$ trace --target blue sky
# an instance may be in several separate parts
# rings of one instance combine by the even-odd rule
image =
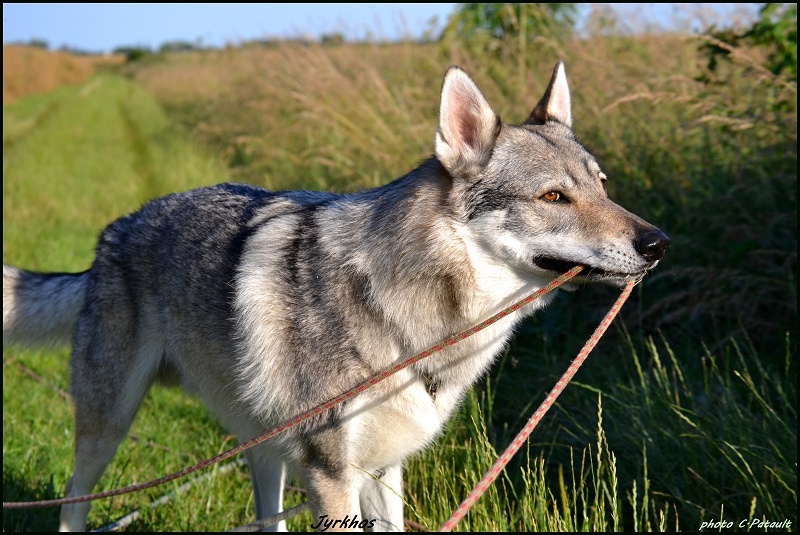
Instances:
[[[276,4],[195,4],[35,4],[3,3],[3,43],[41,39],[47,41],[51,48],[69,47],[90,51],[107,52],[118,46],[140,45],[155,48],[168,40],[181,40],[215,46],[268,37],[298,37],[307,35],[317,39],[322,34],[338,32],[353,40],[370,36],[380,39],[396,39],[404,36],[419,37],[428,28],[431,18],[438,17],[440,27],[457,4],[451,3],[318,4],[312,3]],[[611,4],[643,21],[668,27],[674,21],[677,12],[693,5],[695,10],[712,4]],[[717,4],[712,8],[723,21],[731,10],[740,9],[754,13],[756,4]]]
[[[341,32],[351,39],[363,39],[370,31],[375,37],[393,39],[408,34],[420,36],[431,18],[437,16],[443,22],[456,4],[450,3],[400,4],[299,3],[291,4],[168,4],[3,4],[3,43],[44,39],[53,49],[66,45],[87,50],[108,51],[119,45],[145,45],[155,48],[169,40],[201,41],[204,45],[219,46],[244,40],[272,37],[297,37],[309,34],[315,38],[326,33]]]

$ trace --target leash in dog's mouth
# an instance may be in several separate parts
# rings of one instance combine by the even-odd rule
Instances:
[[[618,272],[612,272],[597,268],[590,265],[582,264],[586,270],[580,275],[581,278],[592,281],[604,281],[611,282],[623,285],[628,281],[632,279],[640,280],[647,273],[647,269],[641,271],[636,273]],[[567,261],[549,257],[538,257],[533,259],[533,263],[540,268],[560,275],[569,271],[576,265],[576,261]]]

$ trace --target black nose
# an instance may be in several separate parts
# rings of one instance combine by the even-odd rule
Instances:
[[[664,233],[657,229],[644,232],[636,238],[634,242],[636,250],[649,262],[653,262],[660,259],[664,256],[666,249],[670,245],[670,240]]]

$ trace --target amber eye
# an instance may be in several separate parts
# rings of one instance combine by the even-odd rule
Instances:
[[[541,197],[550,202],[557,202],[564,199],[561,193],[555,191],[551,191],[543,195],[544,196]]]

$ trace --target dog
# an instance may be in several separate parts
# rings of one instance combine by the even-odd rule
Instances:
[[[662,231],[608,199],[605,173],[572,131],[571,97],[563,64],[559,62],[541,99],[523,124],[505,125],[467,72],[453,66],[444,75],[433,155],[409,173],[381,187],[352,194],[303,191],[274,192],[249,185],[228,183],[165,196],[114,222],[101,233],[91,269],[77,274],[41,274],[3,265],[3,342],[26,344],[72,341],[71,386],[75,407],[75,471],[67,485],[67,497],[90,494],[130,426],[144,396],[153,382],[179,385],[199,397],[229,430],[244,441],[372,377],[375,373],[489,317],[580,263],[585,271],[566,286],[572,291],[585,281],[621,286],[656,266],[671,241]],[[525,314],[510,315],[470,338],[400,372],[323,415],[246,451],[259,520],[282,511],[282,492],[287,473],[298,475],[306,485],[314,516],[311,527],[403,531],[402,463],[434,441],[468,389],[488,370]],[[63,506],[60,530],[84,531],[90,503]],[[528,315],[552,301],[554,291],[525,308]]]

